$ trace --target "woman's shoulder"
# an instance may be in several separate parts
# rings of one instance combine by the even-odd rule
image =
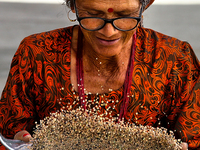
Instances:
[[[191,59],[191,58],[198,62],[197,58],[190,44],[186,41],[182,41],[174,37],[169,36],[153,30],[151,29],[140,27],[139,27],[137,31],[138,46],[145,51],[151,52],[155,54],[155,53],[160,55],[162,53],[163,55],[164,53],[167,59],[167,56],[172,56],[177,58],[186,59]]]
[[[145,42],[148,41],[152,42],[153,41],[157,44],[164,44],[164,42],[166,43],[175,42],[175,44],[180,44],[184,42],[174,37],[169,36],[159,32],[152,29],[147,28],[139,27],[137,31],[137,35],[139,39],[140,37],[140,40],[144,40]]]
[[[70,44],[71,42],[72,34],[73,30],[73,26],[69,26],[71,27],[68,27],[56,29],[49,31],[38,33],[33,34],[26,37],[22,40],[21,44],[25,44],[30,46],[43,47],[56,46],[66,44]]]
[[[68,27],[56,29],[49,31],[38,33],[33,34],[26,37],[22,40],[16,53],[24,53],[24,51],[28,51],[35,55],[35,56],[39,54],[50,53],[52,54],[61,52],[62,53],[64,51],[70,51],[72,35],[73,31],[73,26],[69,26],[71,27]]]

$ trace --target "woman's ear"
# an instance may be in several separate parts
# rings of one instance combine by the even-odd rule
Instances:
[[[75,13],[75,11],[74,7],[71,7],[72,12]]]

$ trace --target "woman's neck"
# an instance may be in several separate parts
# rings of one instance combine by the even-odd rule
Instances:
[[[86,44],[83,47],[83,61],[84,79],[84,84],[87,91],[93,93],[105,93],[111,90],[116,90],[123,86],[125,78],[131,52],[131,44],[130,44],[126,47],[124,47],[122,51],[117,55],[111,56],[103,56],[97,53],[90,47]]]

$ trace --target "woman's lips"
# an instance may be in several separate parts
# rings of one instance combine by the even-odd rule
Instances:
[[[99,38],[97,38],[98,40],[102,45],[106,45],[107,46],[116,44],[120,39],[120,38],[115,39],[111,40],[107,40]]]

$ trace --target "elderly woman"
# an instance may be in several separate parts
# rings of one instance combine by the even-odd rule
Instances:
[[[62,109],[74,109],[80,106],[87,110],[96,112],[104,116],[115,118],[118,120],[123,118],[126,122],[157,127],[165,127],[170,130],[174,131],[176,138],[181,138],[182,141],[188,143],[189,149],[195,149],[200,148],[200,72],[200,67],[199,62],[192,49],[188,43],[182,41],[142,27],[141,20],[143,11],[153,3],[153,0],[66,0],[67,4],[76,15],[79,25],[33,35],[25,38],[21,43],[12,61],[11,69],[0,102],[0,131],[5,137],[19,139],[26,141],[30,139],[35,123],[47,116],[52,112]]]

